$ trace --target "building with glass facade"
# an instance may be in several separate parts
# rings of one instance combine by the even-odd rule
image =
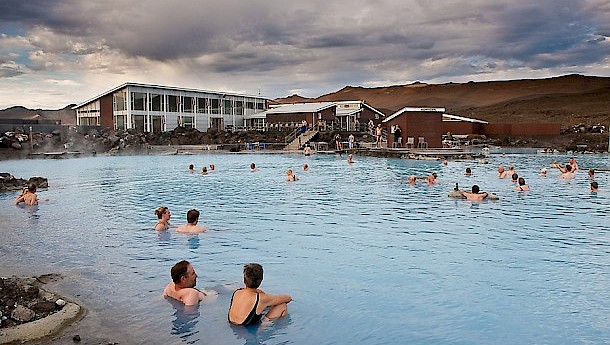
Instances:
[[[222,92],[133,83],[125,83],[98,96],[75,106],[77,125],[102,126],[115,129],[128,129],[132,128],[147,132],[160,132],[172,130],[179,127],[195,128],[203,132],[207,131],[212,128],[219,130],[230,130],[244,127],[244,116],[251,115],[265,111],[268,106],[268,100],[259,96],[252,96]]]

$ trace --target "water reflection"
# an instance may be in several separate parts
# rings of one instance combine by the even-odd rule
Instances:
[[[169,302],[174,309],[172,324],[172,328],[170,334],[179,336],[184,339],[185,338],[190,337],[198,333],[200,331],[193,331],[199,320],[200,313],[199,308],[199,304],[191,306],[186,306],[181,302],[169,297],[165,296],[165,300]]]
[[[39,209],[39,205],[33,205],[33,206],[22,204],[17,205],[17,206],[25,211],[28,215],[28,223],[32,225],[37,225],[40,218],[40,216],[38,213]]]
[[[161,242],[169,242],[171,239],[171,235],[170,231],[166,230],[164,231],[159,231],[157,232],[158,240]]]
[[[188,243],[189,249],[190,249],[194,250],[199,248],[200,246],[200,240],[198,235],[189,235],[188,238]]]
[[[263,344],[272,339],[279,333],[282,333],[292,322],[289,314],[284,317],[273,321],[264,318],[262,322],[254,325],[244,326],[230,324],[230,326],[237,338],[245,340],[245,345]]]

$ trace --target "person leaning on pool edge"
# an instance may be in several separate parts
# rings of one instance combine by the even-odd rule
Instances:
[[[267,319],[275,319],[287,315],[287,303],[292,301],[291,296],[286,294],[276,295],[268,294],[258,288],[263,280],[263,269],[261,265],[257,263],[250,263],[245,265],[243,271],[245,288],[238,288],[233,294],[228,313],[228,319],[230,323],[238,325],[252,325],[260,322],[263,317]],[[263,315],[264,311],[268,307],[270,308],[267,313]]]

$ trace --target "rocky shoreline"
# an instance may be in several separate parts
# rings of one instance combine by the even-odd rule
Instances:
[[[60,276],[50,274],[37,277],[26,278],[20,277],[0,277],[0,344],[31,341],[54,335],[73,322],[82,317],[83,312],[80,306],[74,302],[68,301],[63,297],[44,289],[43,285],[50,281],[60,279]]]

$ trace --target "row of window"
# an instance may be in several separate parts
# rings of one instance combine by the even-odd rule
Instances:
[[[264,111],[264,103],[250,100],[217,99],[213,98],[205,98],[185,96],[151,94],[135,92],[131,92],[131,110],[150,111],[162,111],[173,112],[196,113],[227,114],[244,115],[245,109]],[[113,94],[113,107],[114,111],[122,111],[127,110],[127,101],[126,92],[117,92]]]

